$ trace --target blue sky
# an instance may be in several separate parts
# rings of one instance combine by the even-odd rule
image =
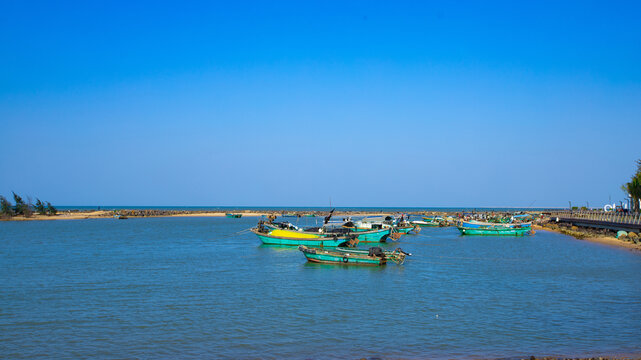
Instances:
[[[2,2],[0,16],[0,115],[4,151],[0,152],[0,194],[10,195],[11,190],[62,205],[200,205],[325,206],[330,198],[336,206],[565,206],[569,203],[595,206],[624,197],[619,185],[627,181],[640,157],[641,109],[641,5],[637,2],[372,2],[220,2],[216,3],[114,2]]]

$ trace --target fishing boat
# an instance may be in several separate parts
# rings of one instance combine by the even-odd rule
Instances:
[[[531,227],[521,227],[517,226],[509,227],[497,225],[488,226],[471,228],[460,226],[457,227],[462,235],[497,235],[520,236],[527,235],[532,233]]]
[[[410,221],[410,224],[421,227],[436,227],[440,226],[440,224],[436,222],[426,221],[416,220],[412,220],[414,221]]]
[[[388,260],[392,261],[398,264],[402,264],[405,260],[406,256],[411,255],[398,248],[393,251],[383,251],[381,248],[375,247],[368,249],[370,250],[358,249],[339,248],[333,249],[328,249],[310,248],[302,245],[298,248],[304,255],[309,262],[331,264],[354,265],[376,266],[385,265]]]
[[[268,228],[273,230],[277,229],[290,230],[300,231],[304,231],[303,229],[291,223],[287,222],[261,222],[263,223],[259,223]]]
[[[342,247],[338,247],[332,250],[340,252],[347,253],[353,253],[368,254],[368,256],[370,252],[378,253],[382,251],[385,256],[389,258],[395,254],[401,253],[408,257],[413,255],[404,251],[401,248],[397,248],[393,251],[381,249],[380,247],[374,247],[367,249],[362,249]]]
[[[294,246],[303,245],[317,247],[327,247],[348,246],[356,243],[357,236],[351,234],[347,234],[343,236],[339,236],[335,234],[331,236],[323,236],[320,234],[316,234],[292,230],[272,229],[259,225],[258,227],[250,229],[250,231],[257,235],[263,244],[270,245],[283,245]]]
[[[389,228],[364,230],[355,228],[348,223],[343,225],[331,224],[326,224],[320,227],[312,227],[304,229],[287,222],[273,222],[271,223],[263,223],[262,225],[267,228],[273,230],[288,230],[296,232],[298,234],[306,234],[320,237],[343,236],[349,235],[351,234],[357,236],[359,242],[385,242],[393,229]]]
[[[302,229],[288,222],[277,223],[271,222],[259,222],[259,227],[264,227],[268,229],[290,230],[294,230],[301,234],[305,234],[317,237],[338,237],[351,236],[356,243],[361,242],[385,242],[393,230],[388,224],[386,227],[380,226],[358,227],[351,221],[335,223],[330,222],[335,209],[332,209],[324,219],[322,226]]]
[[[394,226],[395,222],[394,217],[390,216],[381,216],[377,217],[366,217],[352,222],[360,229],[373,229],[388,228]]]
[[[461,221],[460,226],[467,228],[479,228],[491,226],[498,227],[505,227],[509,228],[516,227],[526,227],[531,228],[531,223],[501,223],[483,222],[475,220],[470,220],[466,221]]]
[[[442,216],[438,215],[426,215],[421,217],[426,221],[442,221],[444,220]]]
[[[395,219],[395,227],[397,231],[398,232],[402,234],[407,234],[413,231],[417,233],[421,231],[421,227],[410,223],[410,215],[405,214],[401,214],[401,216],[397,219]]]
[[[394,231],[393,227],[369,227],[371,228],[363,227],[358,227],[353,221],[348,221],[341,226],[344,228],[349,229],[356,233],[357,233],[359,242],[385,242],[388,238],[392,231]]]
[[[226,217],[231,218],[241,218],[242,216],[242,214],[240,213],[225,213]]]
[[[409,232],[414,230],[416,232],[420,231],[420,227],[412,224],[404,220],[403,216],[398,220],[391,216],[386,216],[384,217],[372,217],[364,218],[358,221],[354,221],[354,223],[358,229],[390,228],[392,228],[391,233],[404,234],[408,234]]]
[[[382,229],[371,229],[373,230],[355,229],[352,233],[358,236],[358,241],[361,242],[373,243],[376,242],[385,242],[389,236],[392,230],[391,228],[386,228]]]
[[[441,216],[423,216],[423,221],[415,221],[411,223],[418,223],[419,226],[424,227],[436,227],[443,226],[445,222],[445,218],[444,220]]]
[[[412,231],[414,230],[418,232],[420,228],[419,226],[416,226],[409,223],[405,224],[395,226],[396,233],[397,232],[403,234],[407,234]]]

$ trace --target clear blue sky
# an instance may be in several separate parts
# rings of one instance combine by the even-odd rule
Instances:
[[[407,2],[369,1],[168,3],[162,2],[46,2],[2,1],[0,12],[0,120],[3,149],[0,153],[0,194],[8,196],[11,190],[62,205],[190,205],[325,206],[330,198],[338,206],[567,206],[567,201],[594,206],[624,198],[619,186],[628,180],[641,153],[641,2],[543,2]]]

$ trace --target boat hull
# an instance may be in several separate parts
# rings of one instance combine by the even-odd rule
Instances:
[[[269,232],[269,235],[277,237],[293,238],[306,239],[317,239],[323,237],[321,234],[298,231],[285,229],[274,229]]]
[[[365,229],[361,229],[357,228],[355,231],[356,235],[358,235],[358,242],[386,242],[388,236],[389,236],[391,229],[389,228],[381,229],[377,230]]]
[[[395,232],[401,233],[403,234],[407,234],[411,231],[414,230],[414,226],[403,226],[401,227],[395,227]]]
[[[252,229],[252,232],[257,235],[263,244],[269,245],[297,246],[302,245],[314,247],[335,247],[340,246],[349,241],[346,237],[328,237],[306,238],[298,238],[278,236],[274,236],[267,233],[262,233]]]
[[[512,236],[520,236],[527,235],[531,232],[531,228],[527,227],[515,228],[517,227],[505,227],[483,228],[469,228],[460,226],[456,228],[458,228],[462,235],[473,235]]]
[[[299,249],[304,255],[309,262],[329,264],[354,265],[361,266],[377,266],[384,265],[388,262],[385,258],[370,256],[359,253],[339,252],[330,250],[320,249],[310,249],[303,247],[299,247]]]
[[[491,223],[475,221],[462,221],[460,226],[467,228],[482,228],[490,226],[493,227],[499,227],[512,228],[516,227],[531,228],[531,223]]]
[[[367,243],[374,242],[385,242],[390,232],[390,228],[372,230],[368,229],[350,228],[351,230],[350,234],[358,236],[358,241]],[[272,230],[272,232],[278,232],[275,235],[295,238],[302,237],[324,238],[329,237],[335,237],[334,233],[299,231],[292,229],[282,229],[272,224],[264,224],[263,226]]]

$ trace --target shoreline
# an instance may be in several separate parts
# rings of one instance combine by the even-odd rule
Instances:
[[[586,241],[614,247],[625,248],[635,252],[641,252],[641,243],[635,243],[622,240],[612,236],[602,235],[595,235],[579,230],[573,230],[555,229],[541,225],[533,224],[532,228],[537,231],[547,231],[570,236],[579,241]]]
[[[137,218],[184,217],[225,217],[228,212],[220,210],[216,211],[202,210],[156,210],[152,209],[142,210],[132,210],[124,209],[119,211],[107,210],[94,210],[90,211],[78,210],[64,210],[55,215],[39,215],[35,214],[30,217],[16,216],[9,218],[0,218],[0,221],[41,221],[64,220],[107,219],[114,219],[114,215],[123,215],[133,219]],[[570,236],[576,239],[611,246],[623,248],[637,252],[641,252],[641,242],[627,241],[603,234],[597,234],[586,229],[572,228],[565,228],[544,223],[533,223],[532,228],[536,231],[540,230],[553,232]],[[253,210],[238,210],[233,213],[248,217],[256,218],[263,216],[275,215],[280,216],[284,212],[276,210],[261,212],[257,212]],[[351,216],[378,216],[390,214],[382,212],[348,211],[336,211],[333,215],[334,217]],[[418,211],[407,213],[411,215],[439,215],[444,217],[454,215],[454,213],[429,211]],[[327,211],[312,211],[299,214],[313,214],[317,220],[327,215]]]
[[[225,217],[228,212],[222,211],[192,210],[153,210],[122,210],[114,212],[113,210],[97,210],[89,211],[67,210],[61,211],[56,215],[42,215],[34,214],[29,217],[21,216],[14,216],[10,218],[0,218],[0,221],[40,221],[63,220],[105,219],[113,219],[115,215],[123,215],[129,218],[174,217]],[[332,217],[351,216],[380,216],[389,214],[391,213],[379,212],[343,211],[335,211]],[[273,215],[281,216],[282,211],[273,211],[257,212],[250,210],[239,210],[232,213],[242,215],[242,217],[257,217]],[[322,212],[318,211],[313,211],[305,214],[314,214],[314,217],[309,217],[303,216],[300,218],[314,218],[321,219],[327,215],[327,211]],[[420,215],[418,213],[413,215]]]
[[[0,219],[0,221],[42,221],[65,220],[103,219],[113,219],[115,214],[113,211],[108,211],[99,210],[95,211],[72,211],[60,212],[56,215],[37,215],[35,214],[30,217],[16,216],[6,219]],[[147,215],[139,216],[126,214],[126,216],[133,218],[167,217],[224,217],[226,216],[224,212],[192,212],[188,213],[172,213],[153,215]],[[243,217],[259,217],[266,214],[261,213],[242,213]]]

